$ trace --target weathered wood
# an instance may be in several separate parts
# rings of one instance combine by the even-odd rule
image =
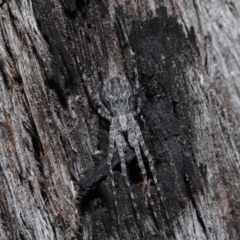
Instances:
[[[0,137],[1,200],[0,239],[239,239],[240,224],[239,209],[239,111],[240,41],[239,22],[240,4],[221,0],[198,1],[160,0],[130,1],[108,0],[91,1],[67,0],[19,0],[0,1]],[[137,94],[141,101],[141,111],[136,118],[153,159],[162,194],[157,193],[147,158],[144,158],[149,185],[158,218],[154,217],[153,210],[145,201],[146,192],[135,154],[130,148],[125,152],[128,173],[141,217],[140,222],[136,218],[129,193],[123,179],[116,150],[113,159],[114,178],[116,185],[118,208],[114,208],[114,200],[106,161],[109,139],[109,122],[99,116],[96,107],[90,100],[81,77],[84,70],[91,69],[94,75],[95,85],[100,87],[109,70],[110,62],[115,63],[118,70],[134,86],[136,75],[132,67],[137,66],[140,88]]]

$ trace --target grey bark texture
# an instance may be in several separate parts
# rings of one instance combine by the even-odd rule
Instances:
[[[0,0],[0,187],[1,191],[0,206],[0,240],[15,239],[172,239],[227,239],[236,240],[240,238],[240,161],[239,157],[240,91],[240,2],[227,0],[192,0],[186,1],[174,0]],[[141,100],[141,110],[136,118],[147,146],[152,156],[161,192],[159,197],[146,159],[144,159],[150,190],[158,217],[154,217],[152,209],[145,202],[143,181],[134,151],[127,145],[125,157],[132,190],[135,195],[141,219],[137,220],[126,185],[123,180],[118,153],[114,153],[112,164],[119,208],[115,209],[113,194],[106,159],[108,154],[109,132],[109,122],[99,115],[87,92],[82,79],[83,71],[91,69],[96,87],[104,81],[104,74],[109,70],[110,62],[114,62],[119,73],[125,76],[132,85],[136,78],[131,65],[136,64],[140,87],[138,96]]]

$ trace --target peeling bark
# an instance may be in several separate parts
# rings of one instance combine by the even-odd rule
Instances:
[[[132,1],[106,0],[93,1],[67,0],[16,0],[0,2],[0,117],[0,171],[1,199],[0,239],[239,239],[240,226],[239,177],[239,107],[240,44],[239,22],[240,4],[221,0],[200,1],[160,0]],[[152,208],[145,203],[143,180],[134,151],[128,145],[125,154],[128,173],[142,220],[137,221],[128,190],[123,179],[117,150],[114,155],[112,163],[119,207],[115,209],[112,189],[106,161],[109,141],[109,122],[101,117],[89,98],[81,76],[84,70],[91,69],[94,75],[95,84],[101,86],[111,61],[115,62],[118,71],[133,85],[135,80],[133,64],[137,65],[140,87],[138,96],[141,100],[141,111],[136,118],[153,159],[161,191],[159,196],[146,160],[144,158],[150,190],[158,217],[154,218]]]

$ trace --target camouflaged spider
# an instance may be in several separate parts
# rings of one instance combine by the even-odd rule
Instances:
[[[104,80],[101,95],[94,89],[93,78],[91,72],[87,70],[83,73],[82,77],[87,89],[88,93],[94,104],[98,109],[98,113],[104,118],[110,121],[110,135],[108,155],[107,159],[115,203],[116,208],[117,206],[117,202],[116,189],[113,175],[112,164],[111,165],[115,144],[119,153],[122,175],[129,191],[133,206],[136,212],[137,218],[139,218],[139,214],[137,210],[137,206],[133,192],[131,190],[130,182],[128,177],[124,155],[124,150],[126,143],[123,133],[127,135],[129,145],[134,149],[142,175],[145,187],[147,188],[147,197],[150,204],[153,208],[153,201],[148,187],[148,183],[146,171],[141,154],[140,148],[141,146],[143,152],[147,159],[153,179],[159,193],[160,189],[153,165],[153,160],[145,143],[139,126],[134,117],[137,113],[137,111],[133,112],[133,99],[134,95],[131,86],[127,79],[119,74],[117,70],[113,68],[109,72],[109,76]],[[104,105],[99,96],[103,97],[105,105]],[[154,214],[156,218],[156,213],[154,210]]]

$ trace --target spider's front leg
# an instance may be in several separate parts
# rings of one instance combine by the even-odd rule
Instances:
[[[97,108],[97,110],[100,115],[106,119],[108,119],[110,122],[112,119],[112,118],[109,111],[108,110],[101,101],[100,98],[99,92],[97,92],[94,86],[93,80],[93,76],[91,72],[89,70],[85,70],[82,75],[82,78],[87,89],[87,91],[93,103]]]
[[[99,114],[106,119],[107,119],[111,122],[112,122],[112,118],[109,111],[107,109],[103,104],[100,99],[99,93],[95,91],[92,74],[89,70],[85,70],[83,73],[82,78],[87,89],[89,95],[94,105],[96,105]],[[117,207],[118,203],[117,204],[116,190],[113,173],[112,166],[112,161],[114,149],[115,137],[115,129],[114,129],[112,124],[110,125],[110,129],[109,136],[110,134],[109,141],[109,145],[107,161],[108,166],[110,175],[111,183],[113,191],[114,199],[114,203],[117,211]]]

